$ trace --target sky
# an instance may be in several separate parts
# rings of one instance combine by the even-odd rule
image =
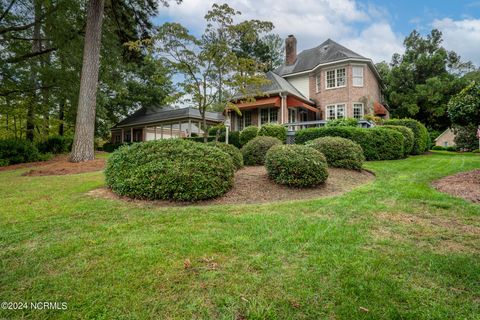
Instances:
[[[166,22],[178,22],[185,26],[194,34],[200,35],[205,27],[204,16],[214,3],[227,3],[232,7],[242,12],[241,19],[255,19],[271,21],[275,26],[274,32],[284,38],[293,33],[297,39],[297,51],[312,48],[329,38],[376,62],[385,61],[390,62],[393,54],[403,52],[402,44],[405,37],[414,29],[425,35],[433,28],[443,31],[444,47],[449,50],[454,50],[465,60],[470,60],[480,67],[480,0],[469,0],[387,1],[373,0],[369,1],[347,0],[225,0],[221,1],[209,0],[184,0],[180,5],[173,3],[167,8],[162,7],[159,15],[153,20],[157,25]]]

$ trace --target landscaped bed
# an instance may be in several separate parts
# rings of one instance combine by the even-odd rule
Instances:
[[[473,171],[457,173],[457,174],[445,177],[433,182],[432,185],[438,190],[449,194],[458,197],[471,201],[475,203],[480,203],[480,170],[473,170]]]
[[[75,163],[70,162],[67,154],[57,155],[52,159],[45,161],[17,164],[0,167],[0,172],[5,171],[29,168],[32,169],[22,174],[28,176],[42,176],[59,175],[76,174],[97,171],[103,170],[105,166],[106,156],[107,154],[103,152],[96,152],[96,159],[92,161]]]
[[[268,176],[264,166],[248,166],[237,171],[235,175],[233,188],[222,196],[215,199],[196,202],[177,202],[157,200],[153,201],[133,200],[129,198],[118,196],[109,189],[105,187],[89,191],[88,195],[100,198],[115,199],[142,204],[153,204],[159,206],[211,205],[220,204],[248,204],[320,198],[337,195],[350,191],[356,187],[371,181],[374,177],[372,173],[365,171],[358,171],[335,168],[328,168],[329,176],[326,182],[322,185],[310,188],[293,188],[274,183]]]

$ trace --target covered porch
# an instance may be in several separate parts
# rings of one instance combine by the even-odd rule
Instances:
[[[248,126],[260,126],[266,123],[271,123],[286,124],[296,122],[314,121],[319,119],[319,110],[314,106],[312,102],[307,103],[303,99],[290,94],[281,94],[273,96],[257,98],[254,102],[240,102],[236,103],[236,107],[241,111],[241,116],[233,110],[228,110],[227,113],[231,120],[231,127],[232,131],[239,131]]]
[[[206,112],[206,128],[204,128],[201,115],[198,109],[190,108],[173,109],[168,107],[164,108],[154,107],[156,108],[142,108],[119,123],[111,129],[111,143],[118,143],[136,142],[175,138],[185,138],[200,135],[211,126],[224,122],[224,118],[223,114],[216,112]]]

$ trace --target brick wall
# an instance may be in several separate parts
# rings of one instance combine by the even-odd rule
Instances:
[[[346,63],[319,69],[316,73],[309,76],[309,86],[310,98],[315,100],[321,111],[323,120],[325,117],[325,107],[330,104],[345,103],[347,110],[346,117],[353,117],[353,102],[363,102],[364,106],[365,114],[373,113],[373,102],[381,100],[381,93],[378,82],[373,72],[366,64]],[[326,84],[325,79],[327,70],[344,67],[346,68],[346,86],[341,88],[326,89]],[[363,66],[364,70],[364,83],[363,87],[353,87],[352,70],[352,66]],[[316,76],[320,73],[320,89],[318,93],[316,90]]]

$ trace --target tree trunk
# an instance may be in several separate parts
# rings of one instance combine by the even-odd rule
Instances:
[[[94,159],[94,136],[95,124],[96,102],[97,84],[98,80],[102,25],[104,6],[104,0],[89,0],[87,12],[87,16],[85,40],[79,97],[77,115],[76,119],[74,140],[70,157],[70,161],[77,162],[92,160]]]
[[[32,142],[34,138],[35,122],[35,109],[37,108],[38,100],[37,102],[38,96],[39,81],[38,76],[38,62],[36,59],[32,59],[31,66],[31,81],[33,90],[32,91],[31,101],[29,101],[27,109],[26,130],[26,138]],[[32,53],[36,53],[41,51],[41,23],[40,18],[42,9],[40,0],[34,0],[34,17],[35,21],[33,30]]]

